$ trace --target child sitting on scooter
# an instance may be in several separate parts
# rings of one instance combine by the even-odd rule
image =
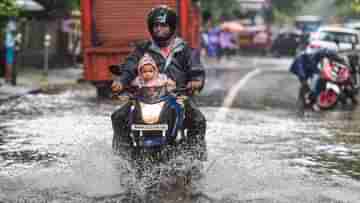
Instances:
[[[131,84],[132,86],[136,86],[140,88],[145,87],[154,88],[164,86],[166,86],[168,90],[174,89],[176,86],[176,82],[170,79],[164,74],[159,73],[159,69],[152,57],[148,54],[146,53],[139,62],[138,69],[138,76],[133,80]]]

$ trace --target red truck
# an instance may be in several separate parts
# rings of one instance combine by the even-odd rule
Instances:
[[[150,38],[146,24],[147,13],[155,6],[164,4],[169,6],[177,11],[179,18],[179,25],[178,27],[179,35],[187,41],[192,48],[197,49],[200,47],[200,9],[196,1],[192,0],[103,0],[99,1],[95,0],[81,0],[82,24],[82,44],[84,63],[84,79],[91,82],[97,89],[98,96],[107,96],[109,92],[112,79],[112,76],[108,68],[111,65],[121,63],[128,54],[132,51],[134,43]]]

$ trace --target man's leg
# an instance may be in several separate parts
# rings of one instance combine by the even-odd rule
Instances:
[[[113,141],[113,148],[117,149],[122,146],[126,146],[128,145],[130,141],[128,135],[128,125],[127,127],[129,113],[130,111],[131,103],[128,102],[122,106],[111,115],[112,124],[113,132],[114,130]]]
[[[185,117],[186,115],[185,121],[185,125],[188,129],[188,136],[192,138],[197,138],[204,139],[206,131],[206,121],[205,117],[202,112],[198,109],[195,103],[190,99],[186,101],[185,112]]]
[[[316,101],[317,97],[320,95],[321,89],[321,81],[320,76],[319,74],[315,74],[312,79],[311,82],[312,82],[311,87],[312,95],[311,93],[312,99],[314,99]],[[320,109],[320,108],[317,103],[318,102],[315,102],[313,105],[312,107],[314,111],[319,111]]]
[[[207,149],[205,137],[206,131],[206,121],[205,117],[202,112],[198,109],[195,103],[189,99],[185,104],[185,116],[186,114],[185,122],[185,126],[188,130],[188,134],[187,134],[189,141],[188,139],[191,148],[195,147],[194,153],[193,155],[197,158],[195,159],[203,160],[203,161],[207,160]]]
[[[358,103],[359,103],[357,98],[356,95],[357,94],[353,94],[351,97],[352,104],[354,105],[358,105]]]
[[[310,88],[313,95],[312,96],[316,98],[320,94],[321,90],[320,75],[318,74],[314,74],[310,81]]]

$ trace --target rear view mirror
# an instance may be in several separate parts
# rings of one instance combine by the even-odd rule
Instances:
[[[119,75],[117,76],[121,75],[121,65],[117,64],[118,65],[110,65],[109,68],[110,72],[115,75]]]
[[[203,75],[204,73],[202,70],[198,69],[192,69],[190,72],[191,76],[194,77],[199,77]]]

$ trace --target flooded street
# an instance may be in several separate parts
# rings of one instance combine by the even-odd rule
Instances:
[[[247,102],[243,103],[241,90],[238,91],[239,101],[232,101],[239,106],[224,109],[217,106],[207,105],[203,100],[201,109],[208,120],[207,138],[208,160],[203,163],[200,174],[188,184],[176,184],[160,189],[159,199],[153,202],[192,202],[196,203],[219,202],[237,203],[242,202],[267,203],[271,202],[330,203],[353,203],[360,202],[360,115],[360,108],[349,110],[338,109],[330,112],[317,113],[307,112],[304,117],[298,117],[294,109],[289,108],[295,101],[288,99],[288,105],[282,105],[286,101],[277,102],[267,101],[264,108],[245,108]],[[29,95],[0,105],[0,202],[151,202],[144,189],[150,181],[136,179],[133,170],[128,162],[112,152],[111,146],[112,134],[110,115],[118,107],[113,101],[96,101],[94,88],[82,87],[53,94],[45,94]],[[193,163],[182,159],[182,171],[192,170]],[[265,101],[260,98],[257,103]],[[247,91],[243,95],[251,95]],[[273,95],[266,94],[270,99]],[[244,99],[249,101],[249,96]]]

